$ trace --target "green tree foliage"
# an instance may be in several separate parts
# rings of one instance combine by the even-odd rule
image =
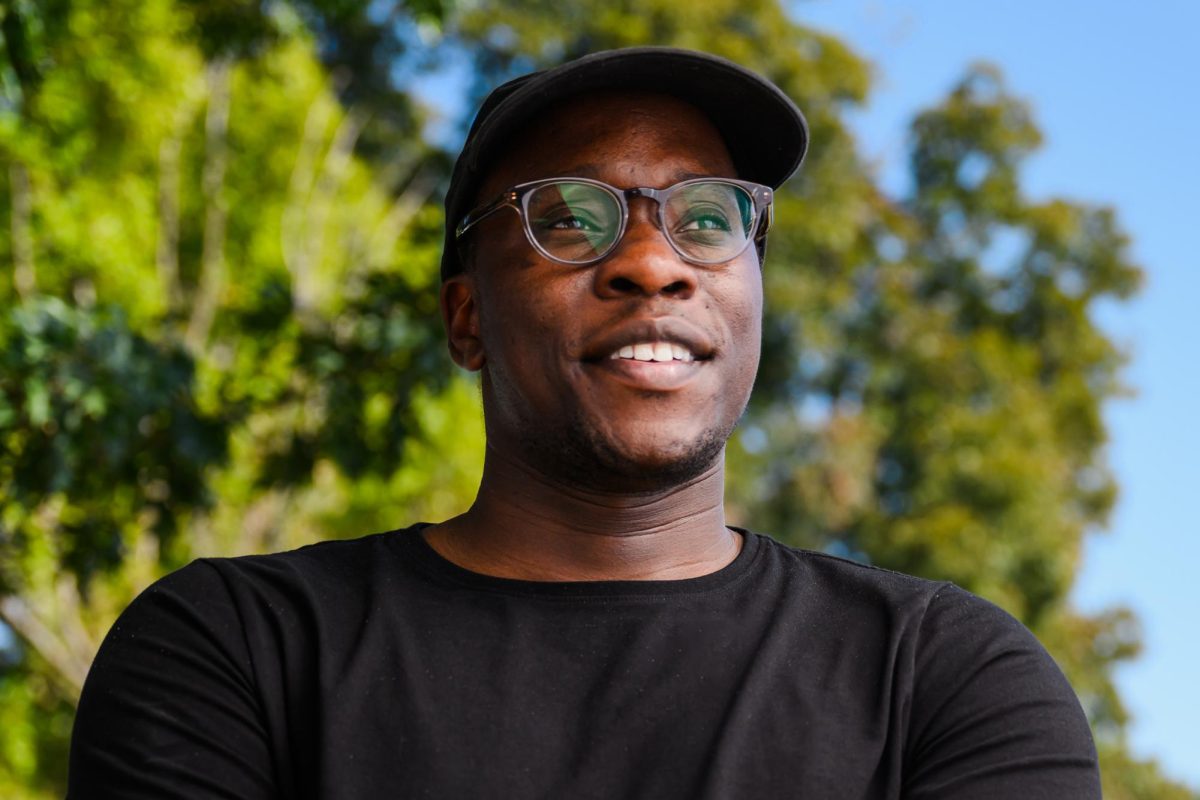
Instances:
[[[1083,617],[1067,603],[1083,536],[1103,526],[1116,494],[1103,457],[1102,403],[1120,393],[1121,355],[1090,319],[1096,302],[1129,297],[1140,277],[1111,210],[1023,196],[1019,167],[1040,141],[1032,116],[989,67],[974,68],[946,100],[914,121],[910,194],[889,199],[861,159],[843,118],[870,90],[869,68],[836,39],[800,26],[776,0],[714,0],[708,3],[505,0],[374,2],[351,0],[3,0],[0,4],[0,521],[0,796],[61,796],[72,707],[95,647],[120,609],[151,580],[194,557],[264,551],[447,516],[468,504],[482,458],[477,392],[444,358],[436,307],[441,191],[452,160],[422,141],[423,112],[404,81],[448,53],[472,64],[474,98],[508,76],[601,48],[655,42],[718,52],[766,74],[803,105],[815,142],[803,173],[782,191],[765,275],[768,295],[764,360],[753,405],[731,449],[730,504],[738,520],[792,542],[958,583],[998,602],[1032,626],[1072,678],[1100,739],[1108,797],[1195,797],[1125,751],[1126,714],[1111,678],[1114,666],[1138,652],[1137,622],[1124,609]]]
[[[0,258],[7,279],[0,282],[0,644],[0,796],[61,796],[71,708],[98,642],[120,609],[151,580],[193,557],[289,547],[324,537],[394,527],[411,514],[448,515],[469,493],[480,454],[469,449],[443,456],[458,432],[482,434],[474,394],[442,358],[435,295],[441,216],[433,197],[448,161],[421,143],[416,108],[398,93],[372,92],[331,73],[317,58],[319,47],[306,23],[335,5],[203,4],[203,9],[167,0],[90,1],[3,5],[0,116]]]
[[[221,423],[199,416],[190,395],[193,372],[191,360],[178,348],[165,349],[128,330],[118,310],[110,317],[72,307],[53,297],[40,298],[13,309],[0,336],[7,348],[0,355],[0,425],[9,432],[0,469],[7,492],[0,509],[8,531],[18,539],[38,537],[21,516],[40,507],[48,496],[60,498],[64,505],[54,510],[55,526],[64,541],[59,564],[85,580],[97,571],[117,567],[122,559],[120,528],[141,514],[153,515],[147,523],[162,539],[177,531],[173,517],[206,501],[204,470],[224,455]],[[31,543],[20,550],[37,551]],[[13,588],[0,582],[0,591]]]

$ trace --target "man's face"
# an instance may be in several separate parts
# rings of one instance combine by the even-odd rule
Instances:
[[[507,208],[471,229],[474,262],[467,274],[454,279],[443,294],[453,352],[461,365],[483,370],[484,407],[489,447],[552,478],[601,489],[656,491],[688,481],[714,465],[748,400],[760,353],[762,290],[758,258],[752,246],[727,264],[696,266],[680,259],[658,228],[656,204],[647,198],[634,198],[625,237],[603,261],[589,266],[568,266],[544,259],[526,240],[517,212]],[[736,177],[731,159],[716,129],[697,109],[670,97],[643,93],[604,93],[579,97],[539,117],[486,180],[478,199],[489,200],[515,184],[548,177],[571,176],[598,179],[621,189],[635,186],[664,188],[685,179],[702,176]],[[680,360],[644,361],[649,345],[662,358],[664,344]]]

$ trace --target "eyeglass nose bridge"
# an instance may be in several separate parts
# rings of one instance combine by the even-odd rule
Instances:
[[[649,187],[631,187],[622,191],[627,201],[637,197],[645,197],[653,200],[661,206],[663,197],[671,189],[657,189]]]
[[[631,201],[637,198],[643,198],[651,200],[656,204],[652,220],[655,226],[669,242],[670,238],[666,233],[665,204],[666,197],[674,187],[666,189],[658,189],[651,187],[631,187],[617,192],[622,196],[622,219],[620,227],[620,235],[613,245],[613,250],[617,247],[627,233],[632,214]]]

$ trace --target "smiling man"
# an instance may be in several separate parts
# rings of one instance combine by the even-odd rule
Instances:
[[[713,572],[734,559],[743,538],[725,526],[723,503],[723,447],[748,400],[758,365],[762,303],[761,275],[754,240],[767,224],[771,188],[736,179],[736,169],[715,125],[694,107],[667,94],[605,91],[574,97],[552,106],[516,137],[481,183],[476,197],[491,200],[467,215],[457,238],[472,237],[470,266],[447,275],[442,296],[451,352],[457,363],[482,374],[488,449],[480,495],[469,513],[425,532],[426,541],[451,561],[481,572],[534,580],[636,580],[692,577]]]
[[[773,192],[797,169],[807,146],[807,126],[791,100],[763,78],[726,61],[687,51],[646,48],[597,54],[499,87],[479,111],[448,191],[442,306],[453,361],[481,375],[488,452],[477,500],[451,521],[269,556],[199,561],[152,586],[123,615],[101,649],[81,701],[72,750],[71,796],[646,798],[1098,798],[1095,751],[1078,701],[1051,659],[1023,627],[999,609],[956,588],[791,548],[726,524],[723,504],[724,446],[748,400],[760,357],[763,263]]]

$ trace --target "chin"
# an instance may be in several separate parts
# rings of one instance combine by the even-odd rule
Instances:
[[[663,491],[692,481],[719,463],[730,431],[717,427],[673,435],[660,429],[641,436],[629,435],[619,438],[585,425],[575,425],[555,437],[555,442],[542,441],[538,460],[557,478],[590,489],[627,492],[650,493]]]

